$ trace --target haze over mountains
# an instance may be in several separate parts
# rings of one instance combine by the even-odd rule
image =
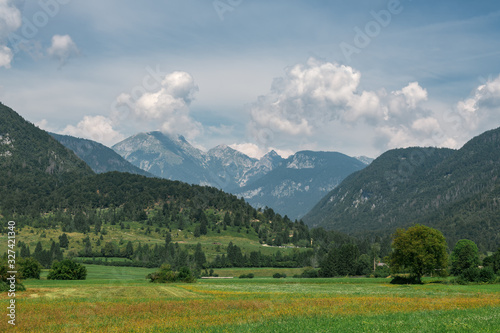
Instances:
[[[357,159],[335,152],[299,152],[285,159],[272,151],[258,160],[225,145],[221,145],[204,152],[194,147],[181,136],[168,136],[160,132],[150,132],[137,134],[113,146],[113,149],[132,164],[159,177],[195,184],[213,186],[243,197],[255,207],[271,207],[279,213],[294,219],[300,219],[327,193],[339,184],[348,175],[365,167],[366,164]]]

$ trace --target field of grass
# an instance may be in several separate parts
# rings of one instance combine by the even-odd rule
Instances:
[[[239,279],[223,280],[200,280],[194,284],[151,284],[144,277],[155,269],[98,266],[88,265],[88,280],[75,281],[27,280],[25,284],[28,290],[17,294],[17,330],[25,332],[497,332],[500,325],[500,287],[496,285],[473,285],[467,286],[432,283],[416,286],[397,286],[388,284],[388,279],[349,278],[335,279],[275,279],[267,277],[258,277],[248,280]],[[277,269],[247,270],[265,276],[269,273],[283,272]],[[8,299],[5,293],[0,296],[0,306],[5,312]],[[6,316],[2,315],[0,331],[9,331]],[[240,274],[244,270],[225,270],[223,275]]]

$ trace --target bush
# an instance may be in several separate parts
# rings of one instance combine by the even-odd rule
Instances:
[[[241,279],[250,279],[254,278],[254,274],[252,273],[248,273],[250,274],[243,274],[238,277]]]
[[[182,267],[178,273],[177,273],[171,269],[170,265],[165,264],[160,267],[160,271],[158,272],[148,274],[147,277],[151,282],[158,283],[166,283],[181,282],[192,283],[196,281],[196,279],[188,267]]]
[[[300,277],[305,278],[318,278],[319,276],[319,271],[311,267],[308,267],[304,269],[304,270],[300,276]]]
[[[279,273],[275,273],[273,276],[273,278],[279,278],[277,279],[281,278],[285,278],[287,277],[286,274],[282,273],[284,274]]]
[[[40,279],[41,268],[42,268],[41,264],[35,259],[31,257],[27,258],[21,258],[18,260],[19,268],[20,266],[19,272],[20,272],[23,279],[27,279],[31,278],[36,279]]]
[[[60,262],[54,262],[47,278],[47,279],[52,280],[86,280],[87,271],[86,267],[69,259],[66,259]]]
[[[460,275],[459,274],[459,279],[464,281],[467,282],[479,282],[480,280],[480,269],[476,267],[471,267],[462,271]]]
[[[185,266],[184,266],[179,270],[178,277],[178,281],[189,283],[192,283],[196,281],[196,279],[189,268]]]
[[[486,267],[482,269],[481,268],[479,275],[479,281],[482,282],[488,283],[492,283],[496,281],[496,276],[492,267]]]
[[[390,268],[387,266],[377,266],[374,272],[373,271],[373,276],[377,278],[386,278],[391,275]]]
[[[11,284],[12,280],[8,279],[10,276],[10,274],[6,273],[12,269],[9,269],[7,260],[3,260],[0,260],[0,292],[6,292],[10,290],[11,288]],[[21,282],[18,275],[15,276],[15,281],[12,282],[14,282],[16,291],[25,291],[26,289],[22,283]],[[17,265],[15,269],[18,269]]]
[[[402,276],[395,276],[391,281],[390,283],[393,284],[422,284],[421,280],[418,277],[414,276],[408,276],[410,277]]]

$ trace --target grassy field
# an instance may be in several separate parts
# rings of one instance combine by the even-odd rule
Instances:
[[[17,330],[21,332],[497,332],[500,325],[500,287],[496,285],[476,285],[466,286],[431,283],[419,286],[396,286],[388,284],[388,279],[305,279],[257,277],[250,280],[237,279],[225,280],[200,280],[195,284],[182,284],[162,285],[148,283],[144,276],[155,269],[95,266],[89,265],[87,281],[73,281],[28,280],[24,283],[29,290],[17,294]],[[278,269],[225,270],[223,275],[238,274],[251,272],[263,276],[285,271]],[[6,316],[2,315],[0,331],[5,332],[11,329],[7,323]],[[8,300],[5,293],[0,296],[0,306],[5,312]]]

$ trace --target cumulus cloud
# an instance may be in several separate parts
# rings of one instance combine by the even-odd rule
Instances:
[[[76,127],[69,124],[60,134],[64,134],[87,139],[99,142],[105,145],[110,146],[124,139],[125,137],[113,128],[111,120],[103,116],[85,116],[83,120],[78,123]]]
[[[80,53],[75,43],[69,35],[53,35],[51,45],[47,50],[48,55],[55,59],[59,61],[60,65],[61,66],[65,65],[70,58],[78,56]]]
[[[245,143],[241,144],[233,144],[228,146],[250,157],[259,159],[264,155],[268,152],[267,151],[255,144],[251,143]]]
[[[10,33],[15,31],[20,28],[22,23],[21,14],[19,10],[12,4],[10,0],[0,0],[0,67],[10,68],[13,57],[13,53],[11,49],[5,45],[5,39]]]
[[[242,144],[233,144],[229,146],[234,149],[245,154],[250,157],[254,158],[259,159],[269,152],[273,150],[279,155],[284,158],[286,158],[295,153],[291,150],[285,149],[279,149],[271,147],[265,148],[260,147],[253,143],[244,143]]]
[[[5,38],[11,32],[16,30],[21,27],[22,22],[21,15],[20,11],[12,4],[10,0],[0,0],[0,37]]]
[[[11,62],[13,58],[13,54],[11,49],[5,46],[1,45],[0,46],[0,67],[10,68],[11,66]]]
[[[36,126],[43,130],[44,130],[48,132],[53,132],[55,133],[56,131],[57,130],[52,127],[51,127],[47,119],[43,119],[40,121],[35,123]]]
[[[285,75],[274,80],[270,92],[253,103],[250,108],[251,121],[249,125],[249,132],[259,146],[266,147],[277,141],[283,142],[289,140],[303,145],[318,138],[318,133],[330,135],[331,139],[335,138],[333,131],[341,126],[352,128],[354,134],[356,128],[369,126],[378,136],[375,141],[380,150],[402,145],[416,144],[428,134],[441,130],[438,120],[432,117],[432,112],[424,109],[422,105],[428,98],[428,92],[416,82],[411,82],[399,90],[388,92],[383,89],[379,91],[360,90],[361,73],[352,67],[329,62],[325,62],[312,58],[304,64],[298,64],[285,70]]]
[[[474,90],[471,97],[458,103],[456,107],[458,115],[460,116],[460,121],[459,125],[464,129],[478,133],[490,129],[491,124],[500,124],[500,76],[495,79],[487,81],[485,84],[481,85]]]
[[[116,101],[116,109],[112,117],[118,121],[124,121],[120,113],[127,112],[131,115],[134,120],[139,121],[169,134],[181,134],[191,140],[200,135],[203,131],[202,125],[190,116],[190,105],[198,91],[198,87],[190,74],[182,71],[176,71],[172,73],[167,74],[161,82],[161,86],[159,90],[155,92],[149,92],[145,91],[139,96],[133,96],[130,94],[121,94]]]

